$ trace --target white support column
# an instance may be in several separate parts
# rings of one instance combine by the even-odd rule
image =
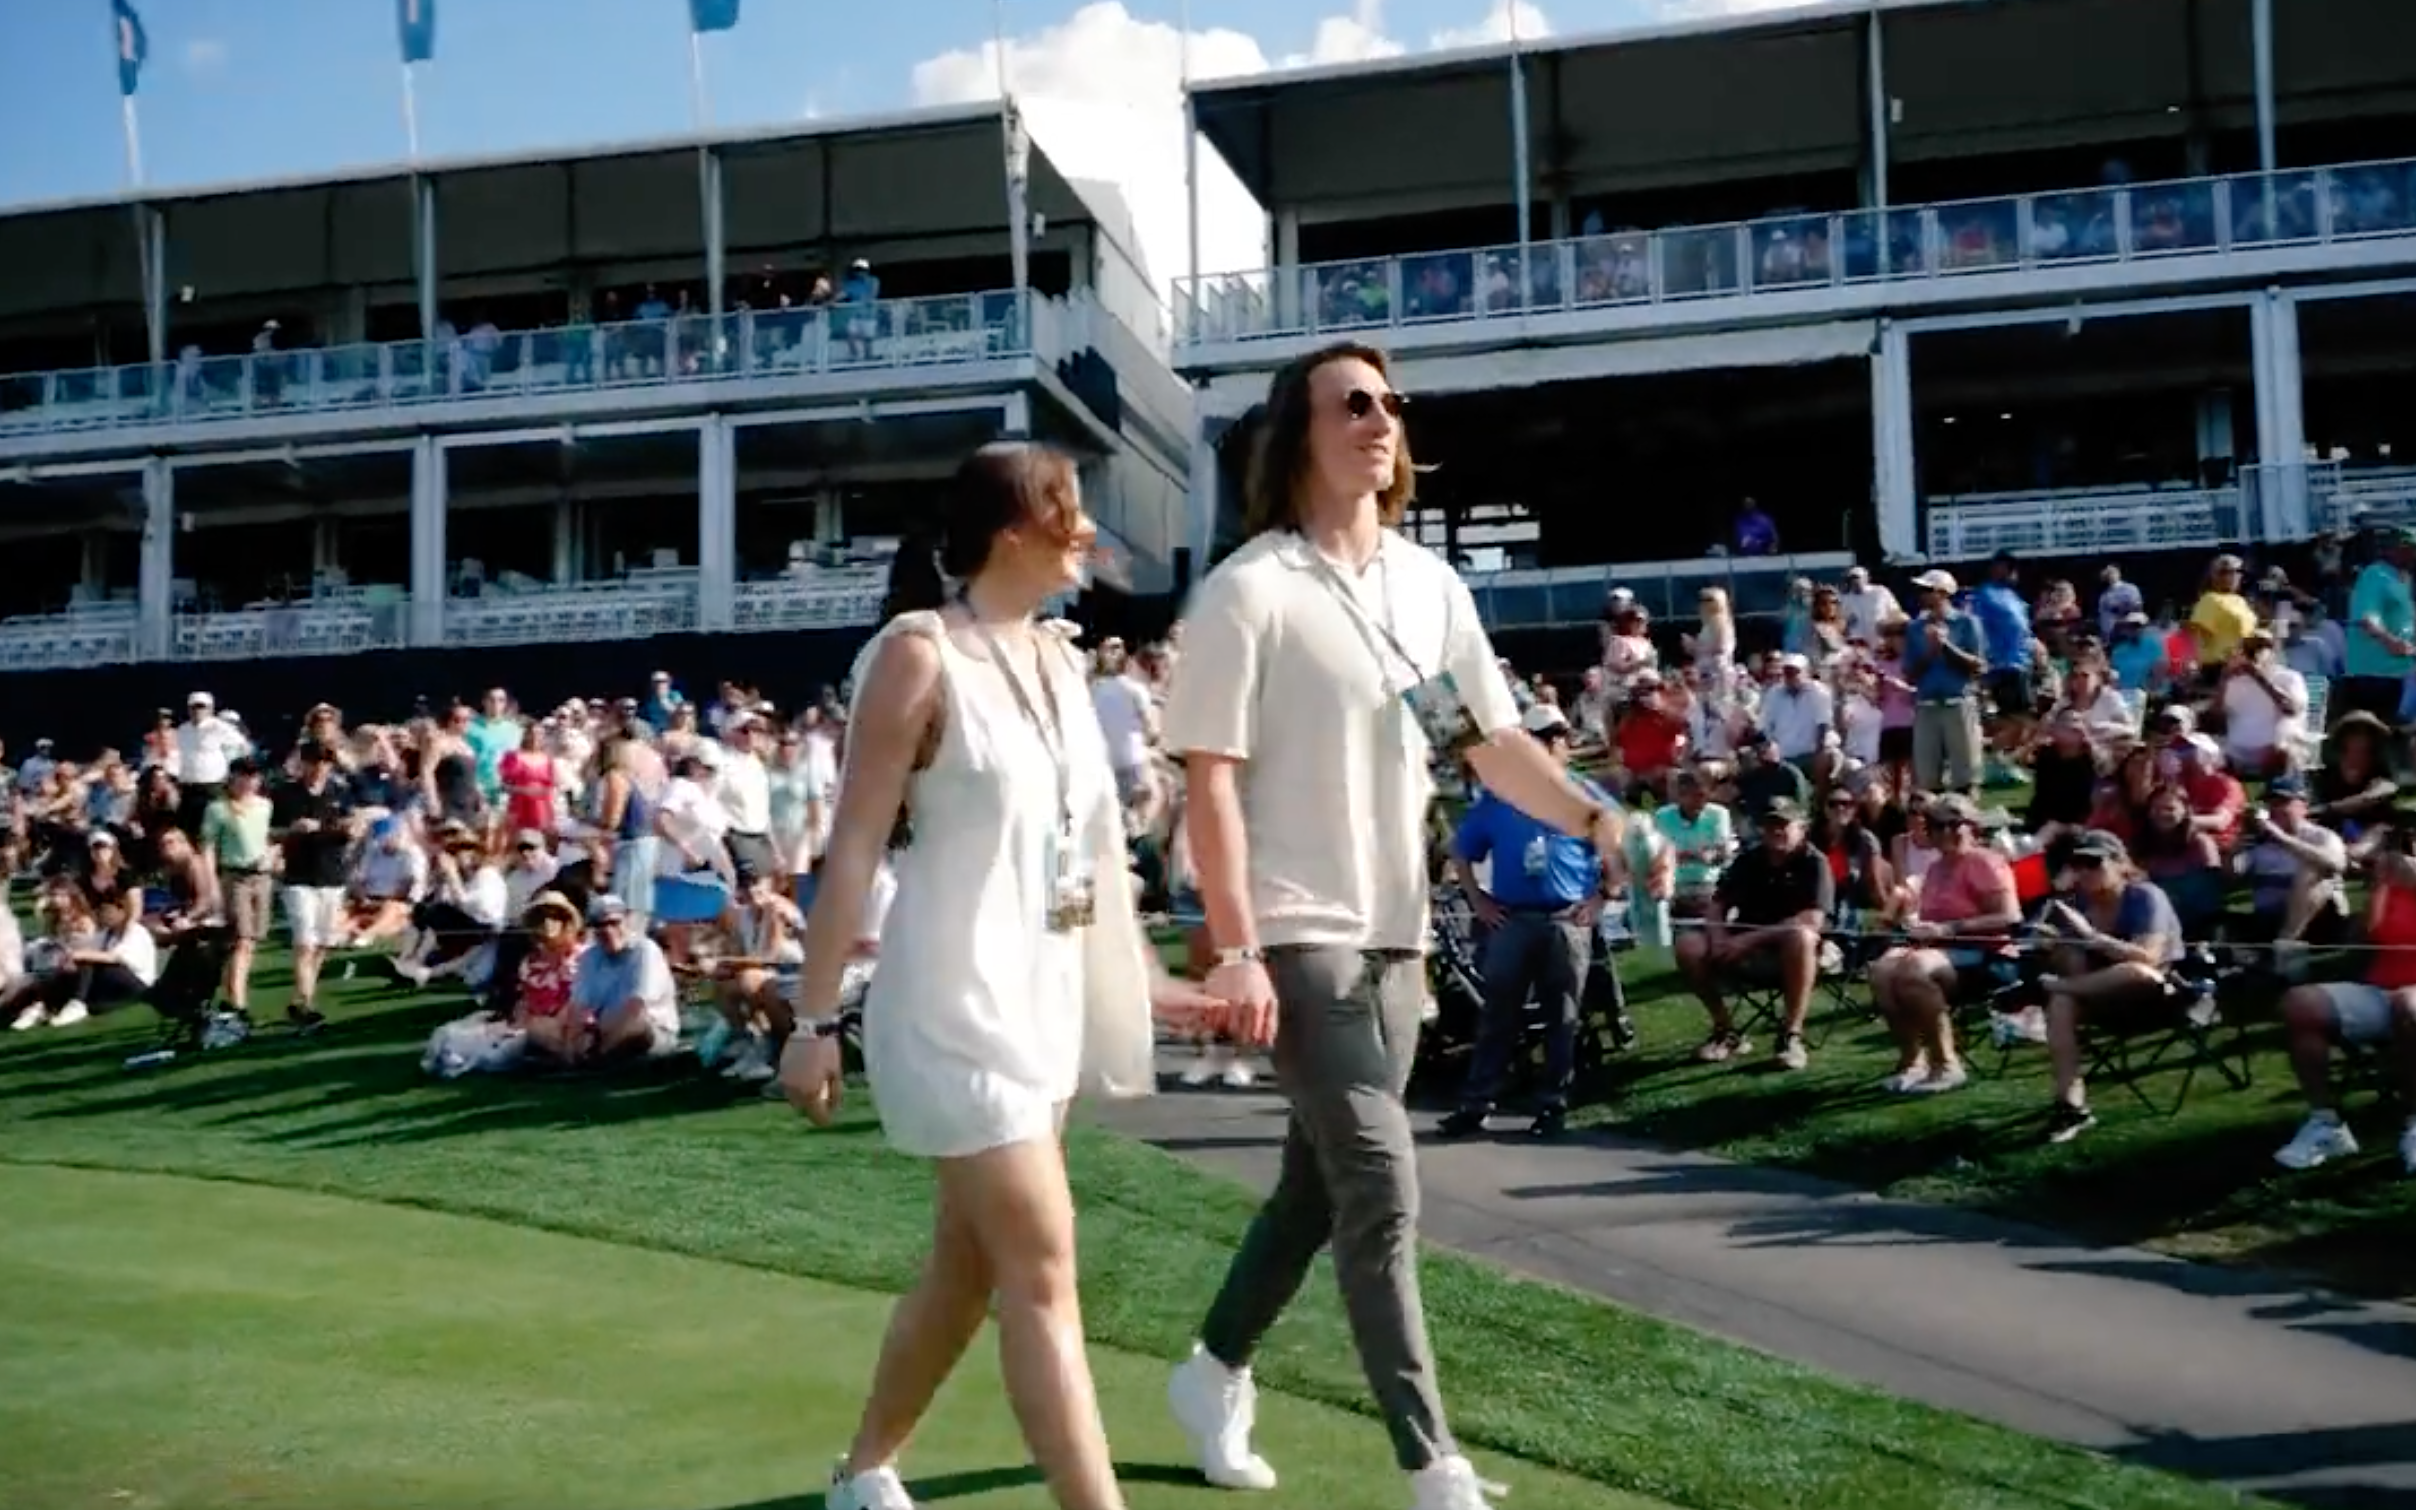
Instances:
[[[173,644],[175,545],[178,527],[172,470],[166,458],[154,457],[144,462],[141,477],[143,517],[138,576],[138,657],[145,660],[164,660],[170,656]]]
[[[1883,557],[1889,561],[1916,559],[1922,555],[1909,360],[1909,335],[1896,321],[1881,320],[1879,342],[1871,362],[1874,498]]]
[[[448,487],[446,456],[434,436],[422,436],[414,443],[410,523],[410,643],[415,646],[437,646],[443,643],[448,574],[446,518]]]
[[[1001,404],[999,440],[1023,440],[1031,437],[1031,407],[1028,395],[1018,392],[1008,396]]]
[[[1284,329],[1294,328],[1301,323],[1301,285],[1298,211],[1287,208],[1275,214],[1273,305],[1276,318]]]
[[[82,532],[79,541],[79,587],[86,596],[97,596],[106,590],[108,537],[105,530],[92,529]]]
[[[338,524],[334,515],[320,512],[311,519],[312,541],[312,567],[314,575],[341,566]]]
[[[2278,167],[2276,146],[2274,24],[2272,0],[2251,0],[2253,88],[2260,171],[2269,175]]]
[[[142,239],[147,348],[148,360],[155,365],[165,364],[171,349],[170,328],[171,305],[167,256],[166,216],[157,205],[145,205],[140,212],[140,232]]]
[[[557,585],[569,585],[581,579],[580,546],[580,503],[568,495],[557,499],[553,507],[551,563],[551,581]]]
[[[698,433],[699,519],[698,629],[707,632],[727,631],[734,622],[733,600],[737,571],[735,552],[734,434],[723,415],[711,414]]]
[[[2299,335],[2296,300],[2277,288],[2261,292],[2251,304],[2252,367],[2255,379],[2257,449],[2262,485],[2258,490],[2259,509],[2253,523],[2266,541],[2289,541],[2307,538],[2314,530],[2307,484]]]

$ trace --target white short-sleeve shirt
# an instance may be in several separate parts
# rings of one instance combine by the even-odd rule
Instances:
[[[1299,534],[1273,531],[1249,542],[1208,576],[1185,617],[1184,650],[1167,695],[1163,740],[1171,752],[1238,759],[1253,907],[1261,943],[1422,950],[1427,946],[1428,865],[1425,818],[1432,793],[1429,746],[1401,693],[1446,671],[1480,734],[1489,737],[1518,724],[1519,712],[1465,584],[1443,558],[1389,530],[1363,571],[1325,563]]]

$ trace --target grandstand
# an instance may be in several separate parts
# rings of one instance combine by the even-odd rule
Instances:
[[[1635,32],[1413,57],[1205,85],[1190,96],[1201,133],[1269,212],[1275,268],[1212,273],[1179,286],[1176,363],[1203,391],[1193,491],[1236,508],[1237,448],[1272,366],[1346,333],[1395,353],[1428,477],[1415,527],[1463,558],[1497,631],[1590,621],[1614,582],[1683,613],[1703,579],[1728,580],[1742,609],[1774,607],[1787,576],[1843,559],[1964,562],[1999,550],[2130,560],[2230,543],[2284,543],[2416,506],[2416,67],[2403,0],[1861,0]],[[1776,519],[1786,557],[1705,561],[1746,496]]]
[[[63,734],[67,707],[173,705],[199,675],[261,710],[307,706],[338,675],[364,699],[509,681],[527,696],[635,685],[657,663],[710,676],[778,666],[777,685],[836,677],[876,614],[888,557],[971,446],[1006,433],[1068,446],[1107,534],[1102,595],[1167,593],[1181,568],[1192,401],[1164,362],[1165,322],[1116,188],[1067,178],[1031,143],[1019,215],[1009,210],[1007,122],[996,104],[663,141],[28,207],[0,218],[0,518],[12,570],[0,575],[0,669],[12,671],[12,726]],[[94,668],[127,686],[96,697]]]

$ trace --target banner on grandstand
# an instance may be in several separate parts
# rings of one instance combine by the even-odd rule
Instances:
[[[436,0],[397,0],[398,29],[402,63],[407,66],[431,61],[434,55],[436,35]]]
[[[141,71],[147,61],[148,53],[147,32],[131,0],[111,0],[112,18],[122,96],[132,98],[138,91]]]
[[[689,0],[693,32],[702,33],[733,30],[738,24],[741,0]]]

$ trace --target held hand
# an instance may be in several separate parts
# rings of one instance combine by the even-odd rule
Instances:
[[[1487,893],[1479,892],[1471,897],[1471,908],[1474,915],[1483,926],[1489,929],[1499,928],[1506,917],[1505,909]]]
[[[1271,1047],[1277,1032],[1277,1012],[1274,991],[1263,962],[1246,960],[1218,966],[1210,975],[1204,986],[1206,994],[1225,1004],[1224,1032],[1241,1046],[1253,1048]]]
[[[780,1086],[787,1101],[816,1126],[827,1126],[834,1120],[843,1099],[841,1041],[836,1037],[823,1037],[803,1029],[789,1037],[778,1068]]]
[[[1229,1005],[1199,984],[1163,976],[1151,982],[1150,1003],[1153,1015],[1159,1025],[1175,1033],[1192,1036],[1223,1030],[1230,1015]]]

